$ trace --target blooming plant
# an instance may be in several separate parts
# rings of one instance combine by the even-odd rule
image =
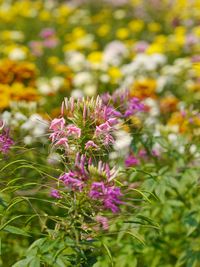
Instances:
[[[0,265],[8,267],[46,266],[61,267],[65,266],[94,267],[198,267],[200,263],[199,227],[200,221],[199,211],[200,113],[200,27],[199,0],[148,0],[103,0],[99,1],[85,0],[37,0],[33,1],[21,0],[0,0],[0,7],[0,167]]]

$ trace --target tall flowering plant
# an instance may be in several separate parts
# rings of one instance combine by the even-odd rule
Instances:
[[[46,190],[40,190],[40,194],[44,197],[39,197],[38,201],[45,204],[39,212],[42,225],[42,231],[44,235],[38,240],[33,243],[27,252],[26,258],[20,261],[26,264],[34,253],[34,259],[50,266],[60,266],[60,261],[65,266],[90,266],[97,261],[97,256],[101,255],[103,250],[110,254],[108,246],[104,243],[103,236],[111,234],[117,234],[118,228],[119,217],[126,222],[124,230],[129,235],[134,236],[131,228],[127,223],[132,219],[135,209],[135,200],[143,201],[138,189],[134,188],[134,183],[129,183],[129,178],[130,172],[125,170],[125,164],[116,158],[112,158],[111,154],[116,151],[117,133],[122,129],[130,122],[131,116],[141,112],[143,109],[143,104],[136,98],[132,99],[127,96],[121,99],[120,106],[115,101],[111,99],[106,102],[103,97],[92,98],[64,99],[61,108],[60,115],[50,121],[49,126],[50,154],[49,161],[52,165],[51,172],[39,169],[40,175],[51,178],[50,182],[42,185],[48,190],[49,200],[46,196]],[[39,166],[33,169],[38,170]],[[56,163],[55,159],[60,159]],[[53,161],[52,155],[55,156]]]
[[[126,192],[127,194],[127,181],[124,180],[124,175],[121,169],[122,167],[116,164],[116,162],[110,160],[109,155],[114,149],[114,145],[116,141],[116,132],[123,127],[125,122],[130,115],[143,110],[143,106],[138,99],[130,99],[129,103],[124,104],[124,115],[119,111],[110,105],[109,101],[105,101],[100,97],[95,98],[81,98],[75,101],[73,98],[65,99],[62,104],[60,116],[52,120],[49,127],[50,133],[51,149],[55,152],[59,153],[63,163],[64,169],[58,178],[56,184],[51,191],[51,196],[56,199],[59,203],[70,203],[70,210],[71,218],[70,225],[76,224],[78,219],[80,226],[80,232],[79,239],[88,238],[87,234],[92,235],[94,234],[91,229],[95,229],[97,224],[105,230],[109,229],[109,217],[119,213],[128,206]]]
[[[115,213],[119,212],[120,207],[123,203],[122,198],[123,194],[119,186],[117,186],[116,180],[118,173],[116,166],[112,167],[108,164],[109,154],[112,148],[115,138],[114,134],[120,122],[118,118],[110,112],[109,106],[103,104],[102,100],[99,96],[97,99],[79,99],[75,102],[73,98],[63,100],[60,117],[52,120],[49,128],[51,132],[50,137],[53,150],[59,151],[63,160],[65,169],[58,179],[57,188],[52,189],[51,196],[61,201],[66,198],[70,198],[76,200],[76,208],[80,208],[84,207],[85,203],[90,203],[90,208],[86,217],[95,220],[96,216],[105,210]]]

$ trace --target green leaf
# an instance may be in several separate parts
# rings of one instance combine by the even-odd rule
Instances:
[[[29,263],[28,267],[40,267],[40,260],[37,256],[33,258],[32,259]]]
[[[14,226],[9,225],[5,227],[4,230],[4,231],[14,234],[25,236],[30,237],[30,235],[25,231],[24,230]]]
[[[112,255],[109,249],[105,243],[102,243],[108,255],[111,262],[111,266],[113,267],[114,265],[113,264],[113,260]]]

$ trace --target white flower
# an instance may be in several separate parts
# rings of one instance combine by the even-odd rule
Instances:
[[[26,137],[25,135],[23,142],[24,140],[24,144],[29,145],[33,142],[33,137],[29,135],[27,135]]]
[[[118,130],[116,133],[116,140],[114,144],[114,148],[116,152],[120,155],[127,155],[129,151],[130,146],[132,139],[132,138],[129,133],[126,133],[128,132],[122,130]]]
[[[91,73],[87,72],[80,72],[76,74],[73,80],[73,83],[75,87],[81,87],[87,84],[92,84],[93,82],[93,77]]]
[[[75,71],[80,71],[89,63],[86,60],[85,56],[81,53],[76,51],[67,51],[65,54],[65,60],[66,64],[70,67]]]
[[[168,140],[172,143],[174,144],[172,145],[177,145],[177,141],[178,139],[176,134],[172,133],[171,132],[168,136]]]
[[[10,121],[12,116],[11,113],[12,112],[6,111],[2,113],[4,114],[1,115],[1,119],[6,123],[4,124],[9,124]]]
[[[123,58],[123,57],[127,56],[128,52],[128,51],[124,44],[121,42],[117,40],[112,42],[111,42],[105,47],[103,55],[103,62],[105,62],[107,64],[115,65],[119,65],[121,62]]]
[[[51,77],[50,84],[52,85],[54,93],[55,92],[57,92],[64,84],[64,78],[62,77],[56,76],[52,78]]]
[[[8,55],[8,57],[12,60],[24,60],[26,58],[26,54],[24,50],[20,48],[16,48],[12,49]]]
[[[95,84],[90,84],[92,85],[86,85],[83,90],[85,95],[88,96],[94,96],[96,94],[97,90],[97,88]]]
[[[83,91],[78,89],[76,89],[71,92],[71,96],[75,98],[76,99],[80,98],[84,96]]]

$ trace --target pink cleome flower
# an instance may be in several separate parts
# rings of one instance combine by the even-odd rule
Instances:
[[[122,195],[120,191],[120,188],[113,186],[106,185],[104,182],[96,182],[92,183],[91,189],[89,193],[89,196],[93,199],[99,200],[102,201],[104,208],[109,209],[114,213],[118,212],[119,210],[119,209],[118,205],[122,203],[120,199],[119,199]]]
[[[7,154],[9,152],[10,148],[14,143],[14,141],[10,138],[9,133],[9,129],[3,129],[3,131],[0,135],[0,152],[4,153],[2,154]]]

